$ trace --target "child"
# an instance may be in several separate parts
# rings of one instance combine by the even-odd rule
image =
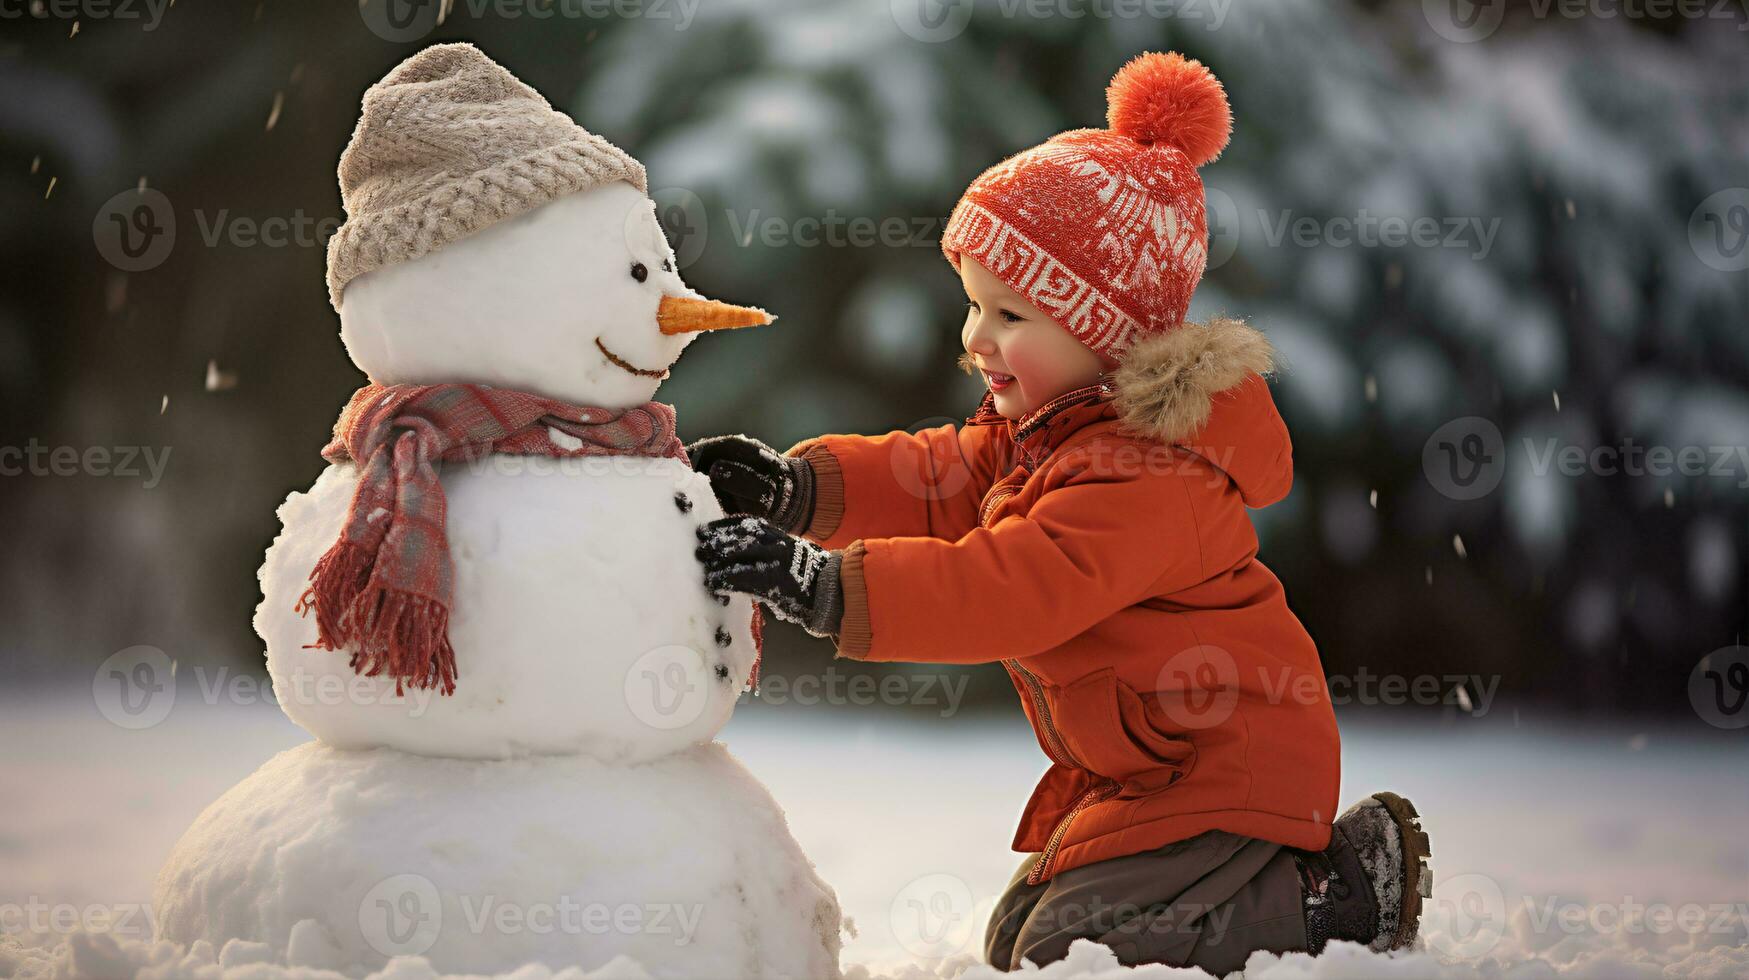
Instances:
[[[1004,664],[1051,765],[1024,810],[1013,847],[1028,854],[997,903],[985,937],[988,960],[1003,970],[1061,959],[1077,937],[1111,946],[1123,962],[1197,966],[1218,975],[1241,967],[1252,950],[1319,952],[1331,937],[1396,950],[1413,942],[1429,882],[1427,840],[1408,801],[1387,792],[1365,798],[1334,822],[1340,743],[1316,648],[1263,563],[1246,509],[1281,500],[1291,485],[1291,443],[1261,375],[1272,369],[1272,349],[1262,334],[1234,319],[1183,320],[1206,260],[1205,204],[1197,167],[1219,155],[1231,128],[1225,92],[1206,67],[1175,54],[1144,54],[1120,70],[1108,91],[1110,128],[1067,131],[984,172],[955,207],[942,242],[969,298],[961,365],[983,372],[989,389],[965,426],[807,439],[782,455],[742,435],[701,440],[691,454],[732,514],[699,529],[708,588],[748,593],[858,660]]]

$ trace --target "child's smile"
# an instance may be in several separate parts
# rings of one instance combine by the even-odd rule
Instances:
[[[1111,365],[970,256],[963,256],[960,263],[962,283],[968,298],[968,312],[961,339],[967,353],[960,361],[967,370],[980,372],[994,396],[994,407],[1004,416],[1015,420],[1063,393],[1092,383]]]

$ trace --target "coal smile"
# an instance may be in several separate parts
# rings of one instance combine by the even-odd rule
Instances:
[[[669,373],[668,369],[654,370],[639,368],[631,364],[608,349],[598,336],[594,342],[601,352],[610,362],[628,372],[638,376],[664,379],[668,377]]]

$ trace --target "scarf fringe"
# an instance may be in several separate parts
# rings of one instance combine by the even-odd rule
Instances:
[[[353,649],[349,664],[361,677],[387,674],[395,679],[397,696],[404,694],[406,685],[422,690],[438,686],[446,697],[454,693],[456,676],[454,652],[448,638],[448,608],[442,601],[370,584],[375,554],[345,539],[333,546],[318,562],[310,576],[311,584],[297,602],[296,611],[305,615],[314,609],[318,627],[317,648],[329,650]]]

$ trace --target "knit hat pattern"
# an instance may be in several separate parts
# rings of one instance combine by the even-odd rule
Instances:
[[[327,281],[332,304],[338,311],[346,284],[367,272],[424,256],[496,222],[518,216],[563,196],[620,180],[648,192],[644,166],[610,142],[585,130],[472,44],[434,44],[407,59],[364,93],[362,114],[339,163],[339,180],[347,218],[327,243]]]
[[[973,181],[953,211],[943,235],[942,250],[957,269],[969,255],[1100,356],[1115,364],[1138,339],[1181,326],[1206,264],[1208,237],[1204,188],[1197,168],[1216,159],[1231,135],[1231,113],[1223,87],[1206,67],[1177,53],[1145,53],[1117,72],[1107,91],[1109,129],[1073,129],[996,164]]]

